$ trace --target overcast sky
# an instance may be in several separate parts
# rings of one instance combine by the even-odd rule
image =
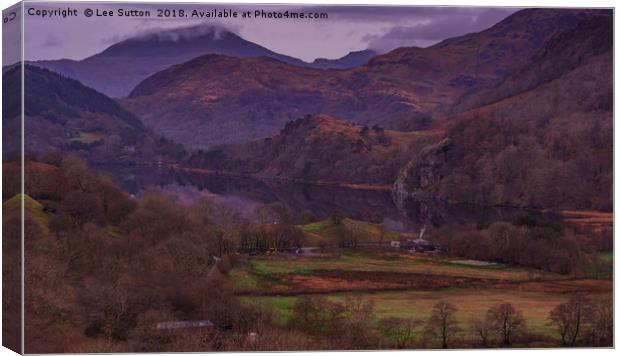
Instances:
[[[402,46],[428,46],[446,38],[479,31],[491,26],[517,10],[513,8],[449,7],[420,7],[332,6],[269,6],[251,5],[237,6],[194,4],[178,4],[168,5],[169,9],[199,10],[224,9],[233,9],[240,12],[259,9],[285,11],[324,12],[328,14],[328,19],[312,20],[231,19],[223,20],[185,18],[181,19],[157,19],[155,10],[164,6],[155,4],[117,4],[69,3],[69,7],[78,10],[79,16],[64,18],[43,18],[25,14],[25,57],[29,60],[66,58],[81,59],[97,53],[120,40],[157,29],[172,28],[206,23],[224,26],[244,38],[277,52],[309,61],[319,58],[338,58],[350,52],[370,48],[386,51]],[[151,10],[151,18],[105,17],[86,17],[83,12],[87,8],[103,10],[132,9]],[[26,13],[31,6],[34,10],[67,8],[59,3],[26,4]]]

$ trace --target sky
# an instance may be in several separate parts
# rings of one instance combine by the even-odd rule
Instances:
[[[66,58],[79,60],[100,52],[109,46],[120,41],[143,33],[204,23],[224,27],[246,39],[279,53],[310,61],[316,58],[339,58],[350,52],[369,48],[384,52],[403,46],[413,46],[426,47],[447,38],[484,30],[519,9],[515,8],[448,7],[359,6],[269,5],[242,5],[228,6],[220,4],[160,4],[102,3],[73,3],[26,3],[24,52],[27,60],[55,59]],[[328,19],[260,19],[256,18],[216,19],[202,19],[189,17],[172,19],[155,17],[157,8],[182,9],[186,12],[231,9],[238,12],[259,10],[270,11],[295,11],[327,13]],[[125,9],[149,10],[152,17],[86,17],[83,11],[88,8],[99,11]],[[78,16],[67,17],[44,17],[28,14],[28,11],[64,9],[77,9]],[[4,54],[5,66],[10,55]]]

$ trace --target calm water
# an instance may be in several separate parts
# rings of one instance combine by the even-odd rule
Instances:
[[[214,202],[224,204],[249,219],[258,206],[271,203],[282,203],[296,215],[309,215],[318,220],[324,219],[337,212],[349,218],[385,224],[391,229],[399,231],[416,231],[424,225],[438,227],[447,224],[457,224],[484,222],[491,222],[499,220],[513,220],[517,217],[529,213],[520,209],[490,208],[468,205],[451,205],[434,201],[421,201],[409,200],[400,208],[396,206],[389,191],[364,190],[272,180],[261,180],[253,178],[223,176],[150,167],[97,167],[98,170],[110,175],[119,186],[135,196],[139,196],[148,191],[158,191],[175,195],[182,201],[190,202],[199,197],[206,197]]]

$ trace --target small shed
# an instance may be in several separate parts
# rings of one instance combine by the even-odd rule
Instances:
[[[212,322],[208,320],[199,320],[195,321],[170,321],[157,323],[155,328],[159,330],[168,330],[187,329],[206,328],[210,328],[214,326]]]

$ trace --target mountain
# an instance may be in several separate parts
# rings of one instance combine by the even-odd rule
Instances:
[[[613,21],[612,16],[595,16],[580,22],[576,27],[558,33],[549,40],[542,49],[533,56],[527,65],[514,71],[494,87],[473,91],[460,98],[452,107],[450,111],[454,113],[468,110],[497,102],[501,100],[527,91],[557,78],[566,72],[584,64],[589,58],[609,51],[613,43],[613,39],[609,30],[609,23]]]
[[[141,81],[151,75],[172,65],[182,63],[199,56],[207,54],[219,54],[243,58],[264,56],[295,65],[307,65],[307,63],[295,58],[273,52],[259,45],[245,40],[232,32],[213,26],[200,25],[190,27],[150,33],[127,39],[111,46],[100,53],[79,61],[66,59],[33,62],[32,64],[52,70],[71,78],[77,79],[84,84],[114,98],[124,97]]]
[[[356,67],[361,65],[371,58],[379,54],[372,50],[368,49],[366,50],[351,52],[346,55],[342,57],[337,59],[333,59],[317,58],[312,62],[308,64],[309,67],[327,69],[347,69]]]
[[[325,183],[336,183],[388,185],[394,181],[398,171],[416,149],[433,140],[433,132],[407,133],[384,130],[376,126],[371,128],[338,120],[325,116],[308,117],[289,122],[281,132],[275,136],[238,145],[230,145],[222,146],[206,152],[200,151],[189,159],[189,165],[222,173]]]
[[[171,67],[148,78],[139,84],[123,102],[130,110],[143,118],[144,122],[158,133],[193,147],[205,147],[225,143],[235,143],[276,134],[287,121],[304,116],[322,114],[370,125],[391,125],[395,122],[408,122],[404,126],[419,129],[427,125],[429,118],[445,111],[461,96],[474,90],[492,87],[514,70],[521,67],[558,31],[574,27],[580,20],[604,11],[593,10],[549,9],[532,9],[517,12],[485,31],[448,40],[429,48],[401,48],[370,59],[361,66],[346,70],[323,70],[293,66],[270,58],[237,58],[208,55]]]
[[[401,203],[409,196],[430,196],[450,201],[470,202],[479,204],[574,209],[588,209],[611,210],[613,206],[612,193],[613,167],[613,76],[613,19],[610,15],[586,18],[575,27],[561,32],[551,37],[529,62],[490,90],[483,90],[467,95],[450,110],[457,113],[436,121],[430,128],[445,132],[441,140],[420,150],[400,173],[394,187],[395,200]]]
[[[239,58],[214,55],[207,55],[170,68],[150,77],[137,86],[122,103],[130,110],[143,118],[146,124],[156,132],[191,147],[205,147],[227,143],[241,143],[255,138],[271,136],[283,128],[286,122],[311,114],[330,112],[336,117],[346,117],[349,113],[356,114],[358,123],[362,117],[377,119],[403,109],[406,104],[399,103],[388,93],[382,93],[365,90],[363,81],[353,83],[349,72],[337,70],[326,70],[298,67],[268,58]],[[386,103],[380,106],[382,100]]]
[[[69,150],[85,156],[94,161],[120,162],[124,160],[134,160],[140,157],[153,155],[157,150],[152,148],[161,143],[164,148],[169,143],[156,141],[139,118],[122,107],[115,101],[75,80],[67,78],[45,69],[30,65],[24,65],[24,83],[26,90],[24,99],[25,137],[26,152],[39,153],[60,150]],[[3,72],[3,123],[5,127],[3,138],[6,147],[19,147],[19,136],[11,133],[20,132],[21,106],[20,90],[14,90],[20,87],[21,79],[21,67],[15,67]],[[12,153],[5,149],[4,155]]]

